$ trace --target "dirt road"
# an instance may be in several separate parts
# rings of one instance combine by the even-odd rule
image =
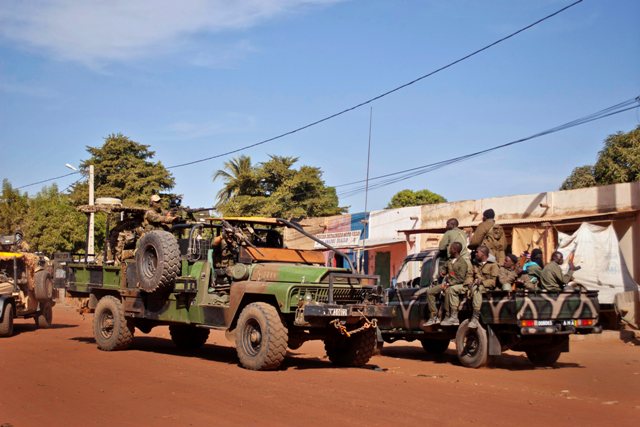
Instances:
[[[602,425],[631,426],[640,424],[640,347],[622,343],[613,332],[597,336],[573,337],[570,353],[562,355],[557,368],[534,369],[522,354],[506,353],[489,368],[474,370],[457,366],[452,345],[444,357],[434,358],[426,354],[418,344],[401,342],[389,345],[363,369],[339,369],[332,367],[326,358],[320,342],[308,342],[298,350],[290,352],[284,368],[275,372],[252,372],[239,367],[234,349],[221,332],[213,332],[203,350],[185,355],[174,349],[166,328],[156,328],[148,336],[138,332],[132,350],[111,353],[99,351],[93,342],[90,315],[83,319],[69,307],[58,305],[54,311],[55,328],[48,330],[36,330],[31,321],[17,320],[17,336],[0,340],[0,425],[22,426],[146,425],[163,426],[288,425],[321,426],[457,425]]]

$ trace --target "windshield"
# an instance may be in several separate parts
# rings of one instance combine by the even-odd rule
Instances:
[[[420,278],[421,274],[421,269],[423,260],[419,260],[411,260],[405,261],[397,275],[397,286],[400,287],[408,286],[412,286],[411,282],[416,278]]]

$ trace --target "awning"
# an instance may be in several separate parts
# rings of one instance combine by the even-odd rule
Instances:
[[[623,216],[638,213],[637,209],[629,210],[613,212],[582,214],[564,215],[549,217],[523,218],[501,219],[496,221],[497,224],[508,227],[526,224],[549,224],[560,225],[577,221],[589,221],[593,222],[602,221],[608,221]],[[446,232],[446,227],[435,227],[415,229],[399,230],[398,232],[407,234],[442,233]],[[472,227],[476,227],[481,221],[458,225],[462,229]]]

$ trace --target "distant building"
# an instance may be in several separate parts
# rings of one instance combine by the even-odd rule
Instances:
[[[379,274],[384,285],[396,274],[405,256],[436,246],[449,218],[458,218],[460,228],[470,230],[481,222],[483,210],[490,208],[495,210],[497,223],[503,226],[507,235],[511,251],[518,255],[524,250],[540,245],[547,258],[556,247],[558,231],[571,234],[584,222],[602,225],[612,224],[619,240],[621,254],[634,280],[640,283],[640,182],[635,182],[571,190],[462,201],[397,209],[373,211],[366,215],[362,213],[304,220],[305,228],[313,234],[322,235],[339,232],[360,231],[360,235],[354,240],[354,233],[337,237],[337,247],[346,250],[354,262],[370,274]],[[289,248],[314,249],[314,242],[289,229],[285,235],[285,243]],[[327,254],[328,262],[341,265],[331,257]]]

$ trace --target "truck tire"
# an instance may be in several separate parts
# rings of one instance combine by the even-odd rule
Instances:
[[[14,314],[13,305],[11,302],[7,302],[4,307],[2,315],[2,319],[0,322],[0,337],[10,337],[13,333],[13,322]]]
[[[121,301],[113,296],[104,296],[99,300],[95,310],[94,321],[93,320],[94,335],[98,348],[104,351],[112,351],[125,349],[129,347],[133,339],[133,324],[127,320],[124,314],[124,309]]]
[[[51,275],[47,270],[41,270],[34,273],[34,286],[35,296],[37,300],[41,302],[51,300],[53,296],[53,283]]]
[[[39,302],[40,308],[39,312],[34,319],[37,327],[44,329],[52,327],[52,306],[51,301]]]
[[[248,305],[243,309],[239,317],[236,330],[236,349],[241,365],[245,368],[253,370],[270,370],[277,369],[285,359],[288,342],[288,330],[282,321],[276,308],[266,303],[256,302]]]
[[[210,333],[209,329],[200,328],[190,325],[179,324],[169,325],[169,330],[171,338],[177,348],[184,350],[195,350],[202,347],[206,342]]]
[[[169,232],[162,230],[153,230],[143,235],[140,240],[138,248],[136,252],[136,265],[139,285],[142,290],[149,292],[165,290],[171,290],[180,271],[180,253],[178,244],[176,238]]]
[[[442,339],[424,338],[420,340],[423,348],[426,352],[435,355],[440,355],[446,352],[448,348],[450,341],[449,339]]]
[[[486,330],[480,325],[476,328],[468,328],[469,320],[467,319],[459,325],[456,335],[456,349],[459,360],[463,366],[473,368],[478,368],[485,365],[488,359],[488,343]]]
[[[365,365],[373,355],[377,344],[375,329],[367,329],[349,337],[334,333],[324,340],[325,348],[328,357],[331,362],[338,366],[360,367]]]
[[[532,350],[526,351],[526,355],[529,360],[534,366],[541,367],[549,367],[554,365],[560,357],[561,351],[552,349],[548,350],[541,349],[539,350]]]

